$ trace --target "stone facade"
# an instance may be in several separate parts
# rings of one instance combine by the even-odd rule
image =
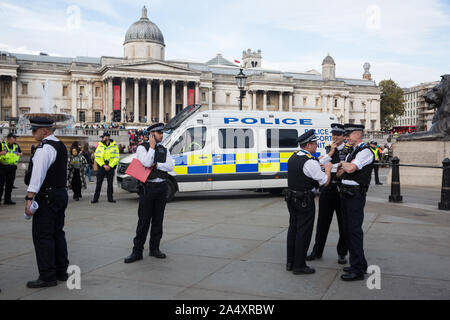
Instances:
[[[155,25],[146,18],[145,10],[138,25],[142,30],[133,25],[127,33],[124,47],[125,57],[105,57],[97,58],[87,57],[67,58],[18,54],[3,52],[0,57],[0,96],[1,120],[30,112],[40,112],[44,102],[44,86],[48,86],[54,111],[72,114],[77,122],[91,122],[114,121],[137,125],[157,121],[167,121],[190,103],[199,103],[211,110],[226,109],[239,110],[239,93],[235,78],[240,68],[219,55],[206,63],[164,60],[165,41]],[[243,53],[244,72],[248,77],[245,97],[243,103],[243,110],[259,110],[295,112],[326,112],[335,114],[341,123],[348,122],[364,124],[368,130],[380,130],[380,89],[373,81],[366,79],[352,79],[335,77],[335,61],[328,55],[324,60],[322,74],[314,70],[303,73],[285,72],[264,69],[261,63],[261,51],[253,52],[249,51]],[[114,101],[118,110],[114,112]]]

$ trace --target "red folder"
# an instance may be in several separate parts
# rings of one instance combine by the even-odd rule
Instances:
[[[133,159],[131,163],[125,173],[130,176],[140,181],[141,182],[145,183],[152,170],[152,168],[148,168],[144,167],[138,159]]]

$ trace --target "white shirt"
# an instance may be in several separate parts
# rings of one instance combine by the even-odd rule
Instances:
[[[317,161],[313,159],[308,159],[305,163],[303,167],[303,172],[306,176],[315,180],[319,183],[320,187],[328,182],[328,177],[321,169],[319,161]],[[302,149],[297,153],[298,156],[302,156],[306,154],[310,154],[310,153]]]
[[[374,161],[374,155],[372,151],[368,148],[367,148],[357,154],[355,158],[351,163],[355,164],[357,166],[357,170],[360,170]],[[356,182],[352,180],[342,180],[342,184],[349,185],[353,185],[357,186],[360,185]],[[357,147],[361,147],[365,145],[364,141]],[[348,157],[352,154],[350,154],[346,157]]]
[[[49,144],[45,144],[42,148],[37,148],[33,157],[33,168],[29,186],[27,190],[29,192],[38,193],[46,177],[47,172],[49,168],[55,161],[57,156],[57,152],[55,148]],[[42,140],[60,141],[53,134]]]
[[[323,165],[324,165],[332,160],[332,159],[327,153],[323,158],[319,159],[320,164]],[[337,164],[333,164],[332,173],[336,173],[337,172],[337,168],[339,164],[340,163],[335,163]],[[337,147],[337,151],[341,151],[343,150],[345,146],[345,142],[344,142],[339,146]]]
[[[151,148],[147,151],[144,146],[140,145],[136,151],[136,158],[140,161],[143,166],[148,168],[153,165],[154,161],[155,150]],[[173,171],[174,165],[174,161],[171,155],[169,150],[167,150],[166,163],[158,163],[156,168],[162,171],[169,172]],[[152,182],[159,183],[165,181],[165,179],[157,178],[149,181]]]

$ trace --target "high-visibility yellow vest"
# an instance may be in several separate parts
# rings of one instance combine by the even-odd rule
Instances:
[[[7,142],[2,142],[2,150],[7,152],[6,155],[0,156],[0,163],[6,165],[17,165],[18,161],[19,161],[20,157],[18,154],[18,145],[16,144],[13,145],[12,149],[9,148]]]
[[[95,152],[95,160],[99,166],[100,167],[102,167],[107,162],[110,167],[113,168],[119,163],[120,157],[118,146],[117,146],[115,141],[111,141],[109,145],[107,146],[101,142],[99,143],[97,148]]]
[[[374,154],[375,158],[375,161],[378,161],[379,159],[379,157],[378,148],[373,149],[371,146],[370,149]]]

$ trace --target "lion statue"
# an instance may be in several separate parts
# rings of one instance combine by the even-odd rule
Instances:
[[[442,76],[441,82],[430,90],[423,97],[428,104],[428,109],[436,109],[432,122],[432,126],[428,132],[421,132],[400,136],[398,140],[402,141],[409,140],[446,140],[450,139],[450,73]]]

